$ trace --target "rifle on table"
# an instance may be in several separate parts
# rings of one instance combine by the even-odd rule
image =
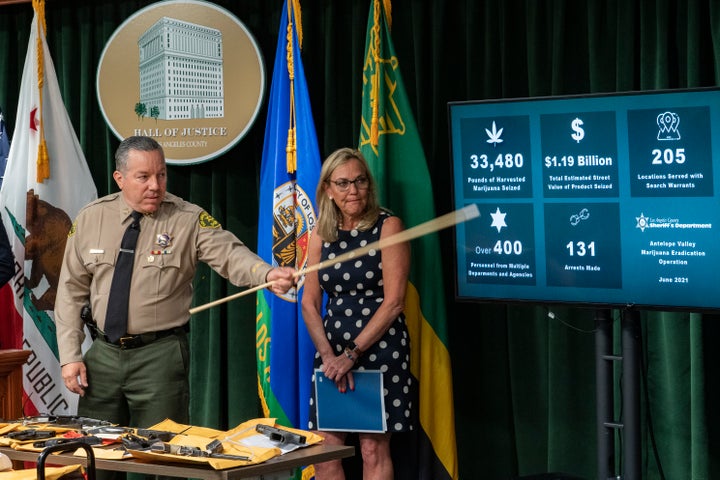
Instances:
[[[10,432],[6,436],[9,438],[18,441],[35,440],[52,438],[58,435],[58,432],[51,430],[45,430],[33,428],[28,429]]]
[[[70,438],[64,437],[52,438],[48,440],[42,441],[38,441],[33,443],[33,447],[40,448],[52,447],[69,443],[73,442],[92,446],[95,445],[102,445],[102,439],[96,436],[82,436],[80,437]]]

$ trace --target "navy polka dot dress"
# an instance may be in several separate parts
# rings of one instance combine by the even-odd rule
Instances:
[[[380,251],[376,250],[355,260],[346,261],[318,272],[320,285],[328,295],[324,325],[326,334],[336,353],[341,354],[348,343],[356,338],[381,304],[384,297],[381,256]],[[410,370],[410,342],[404,316],[400,315],[392,324],[382,338],[365,351],[354,368],[383,371],[385,413],[388,432],[398,432],[412,430],[412,402],[414,385]],[[376,224],[369,230],[362,232],[357,230],[345,231],[340,230],[338,240],[333,243],[323,242],[321,257],[323,261],[379,240],[383,223],[390,215],[382,211]],[[309,428],[316,429],[316,411],[313,384],[310,413]],[[314,367],[319,368],[322,362],[320,356],[316,353]]]

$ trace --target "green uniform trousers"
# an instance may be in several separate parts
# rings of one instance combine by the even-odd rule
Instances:
[[[105,420],[121,426],[147,428],[167,418],[182,424],[189,424],[189,350],[187,336],[180,328],[178,333],[161,338],[137,348],[123,349],[99,339],[95,340],[84,358],[88,376],[88,385],[84,396],[79,398],[78,415]]]

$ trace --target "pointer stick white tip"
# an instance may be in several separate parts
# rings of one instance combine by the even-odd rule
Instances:
[[[464,218],[466,221],[480,216],[480,214],[476,204],[471,204],[460,210],[464,213]]]

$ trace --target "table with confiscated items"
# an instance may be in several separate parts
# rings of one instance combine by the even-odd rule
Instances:
[[[218,479],[263,478],[288,478],[294,468],[352,456],[354,447],[323,445],[321,437],[311,432],[276,425],[274,419],[264,418],[249,420],[228,431],[222,431],[201,427],[178,424],[168,419],[147,429],[117,426],[99,420],[73,416],[42,416],[0,424],[0,451],[15,461],[38,461],[38,455],[49,449],[78,446],[82,447],[69,452],[55,453],[45,461],[54,465],[88,465],[90,458],[98,469],[190,478]],[[93,456],[86,454],[90,446]]]

